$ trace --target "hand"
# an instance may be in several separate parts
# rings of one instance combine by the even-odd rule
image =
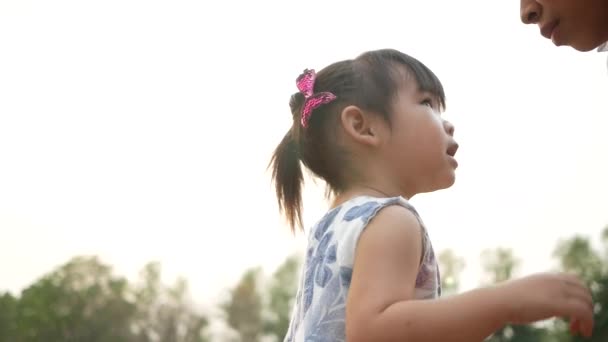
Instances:
[[[593,304],[590,291],[576,276],[568,274],[538,274],[507,282],[499,286],[503,292],[505,301],[509,308],[510,323],[517,324],[526,324],[555,317],[565,317],[571,320],[570,328],[573,334],[580,331],[585,337],[590,337],[593,329]]]

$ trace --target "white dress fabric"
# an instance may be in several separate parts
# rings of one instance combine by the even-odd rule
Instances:
[[[408,209],[418,218],[423,236],[423,254],[416,279],[415,299],[431,299],[439,297],[441,293],[439,270],[433,249],[426,229],[416,210],[402,197],[380,198],[361,196],[352,199],[329,211],[311,230],[308,239],[307,252],[289,328],[284,342],[332,342],[345,341],[345,307],[352,274],[355,250],[359,236],[371,220],[381,209],[391,205],[399,205]]]

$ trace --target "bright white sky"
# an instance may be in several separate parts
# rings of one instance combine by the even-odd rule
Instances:
[[[595,237],[608,222],[608,102],[607,55],[557,48],[539,36],[537,27],[525,27],[518,21],[519,1],[448,0],[363,2],[343,1],[156,1],[148,0],[64,1],[0,0],[0,290],[17,291],[75,255],[97,254],[130,278],[148,261],[161,260],[168,280],[180,274],[189,279],[196,300],[208,302],[234,283],[246,267],[262,265],[271,272],[289,253],[301,250],[304,235],[293,238],[279,216],[266,167],[272,151],[290,125],[289,97],[295,90],[295,78],[305,68],[319,69],[336,60],[350,58],[370,49],[393,47],[419,58],[440,76],[448,93],[448,118],[455,123],[460,148],[457,184],[452,189],[412,199],[428,225],[436,250],[451,248],[467,259],[465,289],[479,283],[479,255],[483,249],[499,246],[511,247],[526,262],[521,274],[553,268],[550,256],[557,240],[578,233]],[[305,220],[310,225],[327,209],[319,187],[307,188]]]

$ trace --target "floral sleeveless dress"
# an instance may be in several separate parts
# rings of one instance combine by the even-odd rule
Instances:
[[[326,213],[310,232],[306,257],[289,328],[284,342],[330,342],[345,341],[345,307],[352,274],[356,244],[360,235],[370,221],[381,209],[391,205],[400,205],[408,209],[418,218],[423,234],[423,255],[416,280],[415,291],[415,299],[431,299],[439,297],[441,293],[439,269],[427,230],[415,209],[403,197],[381,198],[363,196],[352,199]]]

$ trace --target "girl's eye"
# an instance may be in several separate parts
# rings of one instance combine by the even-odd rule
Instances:
[[[427,106],[431,108],[433,108],[433,103],[431,99],[425,99],[420,103],[423,105]]]

